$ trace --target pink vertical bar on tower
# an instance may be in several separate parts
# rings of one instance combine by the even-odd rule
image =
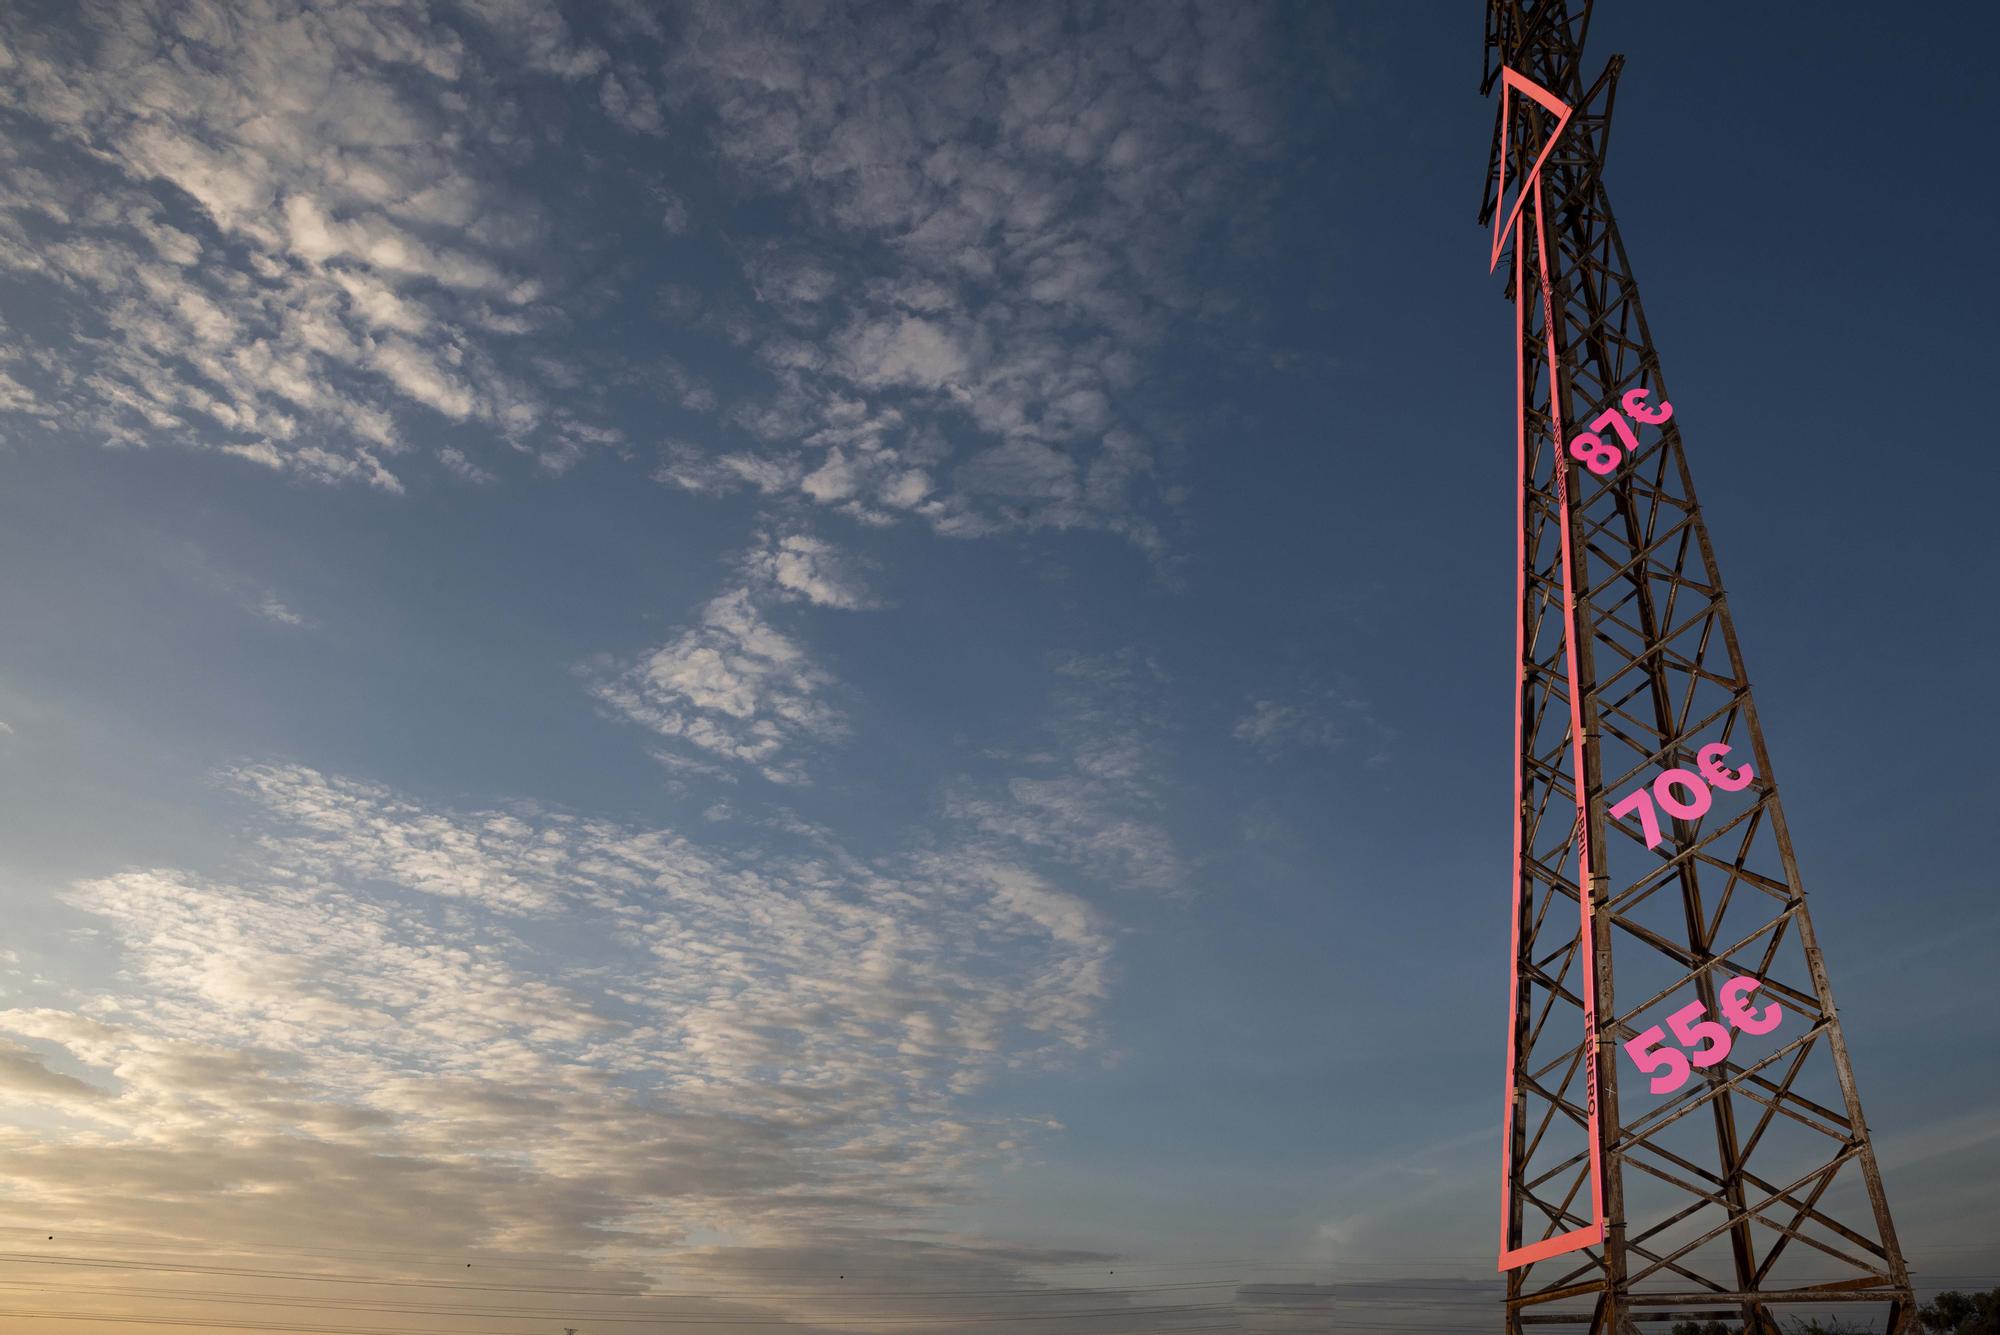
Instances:
[[[1507,1030],[1499,1264],[1501,1271],[1511,1268],[1508,1261],[1511,1220],[1512,1138],[1515,1099],[1514,1080],[1519,992],[1519,964],[1522,876],[1522,720],[1526,682],[1526,598],[1525,547],[1527,468],[1525,413],[1526,385],[1523,346],[1525,335],[1524,253],[1518,242],[1514,248],[1515,316],[1514,331],[1517,419],[1516,518],[1517,540],[1515,620],[1516,624],[1513,694],[1514,731],[1512,869],[1510,892],[1509,998]]]
[[[1591,1126],[1592,1224],[1518,1248],[1510,1247],[1513,1163],[1511,1134],[1514,1102],[1513,1074],[1516,1049],[1512,1018],[1519,999],[1519,926],[1522,890],[1520,809],[1521,787],[1521,693],[1525,688],[1525,624],[1517,614],[1515,816],[1513,840],[1514,858],[1510,936],[1510,997],[1506,1099],[1503,1120],[1503,1185],[1499,1271],[1505,1271],[1602,1242],[1603,1234],[1600,1166],[1595,1129],[1594,1052],[1587,1052]],[[1527,507],[1526,381],[1525,376],[1525,238],[1516,238],[1517,486],[1517,605],[1525,609],[1525,530]],[[1594,1034],[1594,971],[1586,968],[1586,1044]],[[1581,926],[1580,949],[1588,956],[1594,935],[1586,910]],[[1559,498],[1567,521],[1567,490],[1559,451],[1556,464]],[[1565,567],[1566,637],[1574,632]],[[1544,279],[1545,324],[1553,317],[1546,294],[1546,265],[1537,265]],[[1572,665],[1572,729],[1577,733]],[[1554,362],[1551,358],[1551,386],[1554,390]]]
[[[1564,432],[1558,391],[1558,363],[1550,289],[1541,182],[1538,175],[1534,183],[1538,265],[1540,270],[1550,385],[1550,412],[1560,516],[1565,629],[1568,651],[1565,656],[1570,700],[1573,784],[1577,813],[1578,881],[1580,912],[1580,948],[1584,971],[1585,1064],[1590,1145],[1593,1225],[1601,1242],[1604,1222],[1601,1149],[1599,1127],[1594,924],[1591,909],[1591,851],[1588,835],[1587,795],[1584,789],[1584,742],[1576,649],[1577,643],[1573,559],[1570,531],[1569,460],[1562,444]]]
[[[1503,1177],[1499,1269],[1504,1271],[1603,1242],[1605,1231],[1599,1126],[1594,933],[1590,900],[1590,853],[1583,777],[1581,705],[1574,648],[1576,640],[1566,461],[1557,393],[1557,367],[1540,171],[1573,111],[1545,89],[1510,69],[1503,69],[1503,128],[1510,90],[1517,88],[1557,116],[1557,124],[1521,186],[1521,196],[1502,224],[1497,217],[1492,262],[1497,264],[1502,234],[1512,231],[1515,249],[1517,433],[1517,616],[1516,620],[1514,824],[1507,1079],[1503,1123]],[[1525,567],[1528,478],[1524,228],[1520,216],[1531,193],[1535,202],[1537,264],[1543,305],[1555,450],[1554,465],[1562,527],[1566,656],[1570,693],[1573,766],[1578,815],[1580,929],[1579,946],[1584,967],[1585,1051],[1592,1208],[1591,1224],[1519,1248],[1509,1246],[1513,1182],[1512,1135],[1516,1051],[1514,1017],[1518,1009],[1522,863],[1521,798],[1522,697],[1526,687]],[[1500,195],[1505,195],[1505,153],[1500,162]]]

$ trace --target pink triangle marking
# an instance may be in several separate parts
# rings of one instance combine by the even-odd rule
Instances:
[[[1502,142],[1496,203],[1505,199],[1507,157],[1505,137],[1508,125],[1511,93],[1516,88],[1558,117],[1557,123],[1522,184],[1514,206],[1503,220],[1496,215],[1489,272],[1496,268],[1503,245],[1503,238],[1512,232],[1531,186],[1573,115],[1573,109],[1547,90],[1509,67],[1501,68],[1503,93],[1501,111]]]

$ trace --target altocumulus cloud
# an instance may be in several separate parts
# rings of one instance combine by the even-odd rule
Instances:
[[[1218,309],[1187,263],[1255,193],[1256,164],[1279,147],[1268,91],[1283,50],[1258,7],[551,3],[541,0],[93,4],[0,11],[0,280],[17,293],[0,332],[0,432],[13,444],[191,450],[213,466],[400,495],[558,475],[593,453],[641,459],[665,503],[748,495],[760,509],[717,584],[654,634],[580,667],[584,688],[677,774],[806,785],[851,733],[848,686],[810,636],[817,619],[887,607],[868,534],[900,524],[957,539],[1042,528],[1099,530],[1158,558],[1170,549],[1178,505],[1172,448],[1142,406],[1172,328]],[[919,853],[862,861],[823,828],[743,817],[809,845],[725,844],[736,808],[714,802],[703,839],[527,803],[467,811],[292,763],[246,766],[228,777],[250,814],[249,855],[231,872],[145,865],[68,885],[99,965],[0,1017],[0,1091],[28,1115],[0,1130],[14,1219],[86,1213],[108,1229],[201,1235],[433,1250],[481,1246],[585,1256],[640,1285],[649,1248],[707,1239],[708,1275],[782,1288],[761,1266],[907,1265],[961,1286],[1009,1286],[1053,1254],[924,1231],[1053,1124],[969,1110],[989,1081],[1089,1051],[1109,982],[1109,927],[1064,878],[1176,892],[1187,874],[1166,825],[1163,674],[1140,656],[1054,657],[1054,718],[1015,766],[953,778]],[[229,587],[274,625],[317,631],[275,589]]]
[[[553,405],[522,341],[554,320],[536,258],[548,225],[530,199],[500,180],[509,144],[519,139],[518,110],[460,32],[423,5],[300,6],[276,1],[229,6],[89,5],[65,14],[75,25],[41,26],[23,9],[9,14],[0,51],[0,102],[11,122],[0,189],[0,264],[52,300],[51,315],[15,335],[0,402],[18,417],[120,444],[208,447],[309,477],[402,489],[387,460],[408,448],[410,425],[474,424],[561,468],[607,431]],[[513,58],[539,77],[581,79],[605,58],[577,53],[545,23],[507,24],[509,6],[477,5],[491,23],[467,22],[475,38],[510,34]]]
[[[838,853],[729,855],[665,830],[631,828],[552,811],[436,811],[381,788],[290,766],[247,766],[229,779],[252,802],[260,849],[254,868],[225,881],[160,867],[76,882],[63,898],[106,928],[119,951],[118,983],[66,1007],[0,1011],[0,1092],[55,1117],[4,1131],[14,1215],[86,1202],[105,1227],[174,1232],[178,1193],[199,1188],[210,1237],[369,1238],[430,1248],[479,1245],[562,1252],[674,1241],[698,1223],[745,1246],[830,1247],[969,1190],[979,1169],[1033,1138],[1034,1119],[968,1117],[955,1103],[1003,1069],[1045,1063],[1090,1045],[1109,945],[1094,910],[1030,871],[973,842],[877,867]],[[580,933],[594,944],[574,973],[557,968]]]
[[[1186,870],[1163,820],[1165,796],[1156,776],[1166,770],[1170,715],[1162,695],[1166,678],[1156,663],[1130,652],[1110,657],[1058,655],[1053,665],[1057,680],[1053,715],[1046,727],[1057,746],[1025,755],[995,757],[1018,762],[1017,771],[998,783],[964,779],[947,791],[944,808],[950,817],[1073,872],[1081,872],[1115,886],[1152,891],[1186,892]]]
[[[1107,529],[1158,555],[1179,493],[1159,443],[1131,407],[1171,319],[1214,309],[1186,257],[1255,191],[1249,165],[1276,150],[1278,118],[1264,100],[1281,50],[1254,6],[1059,7],[734,4],[559,6],[540,0],[317,6],[270,0],[171,7],[104,1],[48,17],[17,8],[0,18],[0,271],[35,294],[0,361],[0,416],[21,434],[220,451],[303,477],[401,490],[414,468],[439,485],[492,480],[515,451],[558,473],[594,450],[660,449],[663,482],[707,495],[738,489],[874,527],[912,519],[953,537],[1039,526]],[[751,199],[781,204],[783,229],[757,234],[728,205]]]
[[[793,492],[870,524],[915,514],[944,534],[973,535],[1012,526],[1105,527],[1158,551],[1162,532],[1140,505],[1142,487],[1160,495],[1157,450],[1117,410],[1169,314],[1190,311],[1204,296],[1181,279],[1180,259],[1241,179],[1241,164],[1273,147],[1275,118],[1259,97],[1274,56],[1248,7],[1135,7],[1093,16],[1107,26],[1082,44],[1065,36],[1073,16],[1058,7],[954,6],[915,11],[900,7],[721,5],[693,8],[668,65],[677,95],[713,109],[721,159],[748,182],[793,201],[816,224],[752,259],[754,306],[733,319],[778,326],[754,347],[777,392],[732,414],[761,448],[701,453],[683,444],[662,476],[687,488]]]
[[[656,753],[670,767],[730,775],[697,756],[748,766],[775,784],[807,782],[803,759],[795,753],[802,744],[837,739],[849,731],[843,712],[824,697],[835,681],[796,640],[771,624],[757,586],[742,585],[715,596],[701,610],[699,622],[592,687],[593,696],[622,716],[682,745],[682,750]]]

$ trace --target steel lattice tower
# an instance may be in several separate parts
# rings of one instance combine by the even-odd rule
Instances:
[[[1506,266],[1516,319],[1518,476],[1517,816],[1500,1268],[1507,1274],[1506,1330],[1566,1322],[1617,1335],[1673,1320],[1718,1320],[1749,1335],[1775,1335],[1782,1312],[1882,1313],[1885,1332],[1915,1331],[1912,1297],[1715,559],[1682,449],[1681,426],[1696,414],[1674,412],[1602,178],[1620,56],[1585,90],[1579,73],[1590,0],[1488,0],[1484,93],[1502,89],[1480,222],[1492,224],[1494,267]],[[1636,1040],[1660,1073],[1659,1094],[1626,1045]]]

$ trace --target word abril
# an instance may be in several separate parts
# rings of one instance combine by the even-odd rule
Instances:
[[[1669,1094],[1682,1087],[1695,1069],[1715,1066],[1726,1059],[1735,1041],[1727,1027],[1707,1017],[1707,1006],[1698,1000],[1668,1016],[1667,1025],[1684,1046],[1706,1045],[1691,1053],[1660,1046],[1665,1040],[1665,1029],[1653,1025],[1622,1046],[1643,1074],[1651,1075],[1650,1088],[1653,1094]],[[1731,1026],[1744,1033],[1761,1036],[1777,1028],[1784,1016],[1781,1007],[1773,1002],[1760,1016],[1749,1007],[1744,998],[1762,984],[1760,979],[1739,975],[1723,985],[1718,996],[1718,1007]]]
[[[1625,453],[1616,446],[1605,443],[1598,433],[1607,429],[1614,431],[1623,442],[1625,451],[1637,452],[1639,443],[1629,421],[1655,426],[1668,421],[1673,415],[1672,405],[1662,400],[1655,410],[1644,403],[1650,391],[1641,386],[1627,391],[1622,398],[1624,413],[1612,408],[1590,423],[1590,430],[1576,434],[1567,445],[1571,457],[1584,464],[1594,475],[1607,475],[1616,470],[1623,460]]]
[[[1653,803],[1675,818],[1696,820],[1710,809],[1714,798],[1710,787],[1731,792],[1745,788],[1756,778],[1753,768],[1747,764],[1733,773],[1720,763],[1731,749],[1726,743],[1712,743],[1702,747],[1696,756],[1701,775],[1679,767],[1667,769],[1654,778],[1649,789],[1642,786],[1608,809],[1612,818],[1623,818],[1636,813],[1649,849],[1656,847],[1663,837]],[[1677,788],[1685,789],[1689,797],[1684,801],[1673,792]]]

